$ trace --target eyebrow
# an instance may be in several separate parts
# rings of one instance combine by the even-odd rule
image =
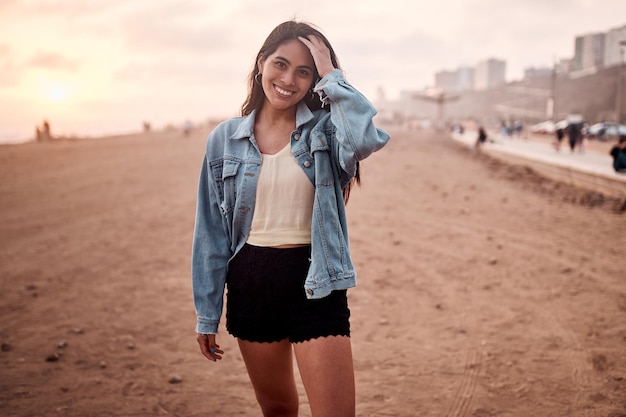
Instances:
[[[291,62],[286,58],[282,56],[276,56],[275,59],[283,61],[287,63],[287,64],[291,64]],[[313,68],[310,66],[306,65],[302,65],[297,68],[306,68],[312,71],[313,71]]]

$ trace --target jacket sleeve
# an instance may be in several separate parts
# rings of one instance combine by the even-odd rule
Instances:
[[[385,145],[390,137],[386,132],[374,126],[373,119],[377,112],[373,105],[358,91],[347,82],[341,70],[335,69],[320,80],[313,90],[320,95],[321,102],[330,106],[330,120],[336,131],[335,135],[336,141],[334,152],[341,168],[347,174],[347,178],[342,178],[342,187],[356,174],[357,162],[362,160]]]
[[[224,220],[216,196],[216,186],[213,180],[205,156],[202,167],[199,182],[196,215],[192,249],[192,288],[197,320],[196,332],[204,334],[216,334],[223,308],[223,298],[226,278],[227,264],[231,256],[230,247],[223,222]]]

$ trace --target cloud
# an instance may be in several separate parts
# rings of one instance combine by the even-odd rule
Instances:
[[[130,84],[141,82],[160,86],[159,90],[166,87],[177,89],[187,87],[193,89],[213,83],[227,84],[234,83],[244,83],[248,68],[234,68],[220,64],[219,61],[211,61],[207,60],[191,65],[186,61],[180,61],[164,58],[150,63],[142,62],[131,62],[123,66],[113,74],[114,80]]]
[[[361,83],[368,79],[370,83],[385,84],[392,80],[396,82],[403,82],[407,88],[416,88],[416,84],[422,86],[425,80],[431,80],[433,75],[431,71],[432,66],[445,59],[447,52],[446,43],[420,31],[414,31],[395,40],[352,38],[348,40],[340,40],[334,45],[341,63],[351,77],[355,76]]]
[[[38,51],[31,59],[27,61],[26,66],[33,68],[47,69],[51,70],[76,71],[80,66],[78,62],[67,58],[63,55],[58,53]]]
[[[11,87],[17,85],[19,82],[19,73],[18,68],[14,65],[13,60],[13,53],[12,49],[9,45],[5,44],[0,44],[0,87]]]
[[[197,53],[226,52],[232,49],[236,44],[236,34],[226,29],[215,25],[197,26],[181,21],[164,19],[158,20],[144,19],[138,20],[133,17],[128,17],[121,25],[127,47],[139,53],[149,52],[147,53],[176,54],[193,52]]]
[[[56,16],[81,17],[99,17],[123,5],[124,2],[101,0],[79,1],[73,0],[42,0],[22,1],[6,0],[4,1],[13,3],[13,9],[20,9],[20,12],[26,15],[52,17]]]
[[[10,45],[6,44],[0,44],[0,59],[6,59],[8,55],[10,55],[12,52]]]
[[[0,63],[0,87],[7,88],[12,87],[18,85],[20,80],[19,73],[18,69],[14,65],[9,62]]]

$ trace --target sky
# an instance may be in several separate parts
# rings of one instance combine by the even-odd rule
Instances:
[[[419,90],[433,85],[435,72],[471,66],[490,57],[507,61],[507,80],[521,79],[526,67],[551,66],[555,60],[574,56],[574,36],[603,31],[626,25],[626,0],[526,0],[514,2],[507,0],[318,0],[314,1],[280,0],[0,0],[0,142],[14,142],[34,137],[35,126],[49,119],[53,135],[94,136],[139,131],[145,120],[157,128],[190,120],[195,123],[236,116],[246,95],[246,80],[258,51],[269,32],[283,21],[294,19],[314,23],[329,39],[350,82],[374,102],[381,87],[388,99],[394,99],[403,90]]]

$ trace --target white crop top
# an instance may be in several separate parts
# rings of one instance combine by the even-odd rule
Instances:
[[[286,147],[272,155],[262,154],[262,164],[257,184],[256,199],[250,234],[247,243],[256,246],[276,246],[290,244],[311,244],[311,230],[312,214],[315,190],[311,182],[297,162],[291,151],[291,146],[289,142]]]

